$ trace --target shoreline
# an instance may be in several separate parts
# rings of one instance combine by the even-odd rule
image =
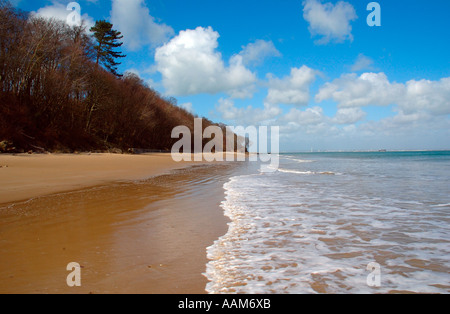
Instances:
[[[15,202],[25,201],[34,198],[58,193],[69,192],[91,187],[118,182],[140,181],[168,173],[177,169],[183,169],[193,166],[228,162],[185,161],[177,162],[173,161],[170,153],[152,153],[135,155],[104,153],[83,153],[81,154],[0,154],[0,205]],[[238,153],[232,153],[236,157]]]
[[[224,198],[223,185],[236,170],[236,166],[229,163],[174,163],[169,154],[133,155],[100,155],[55,155],[7,156],[0,156],[0,165],[10,161],[9,167],[0,169],[2,187],[6,186],[4,169],[18,176],[7,191],[1,190],[0,194],[17,203],[0,201],[0,289],[0,293],[129,293],[168,294],[179,293],[200,294],[205,293],[207,279],[204,275],[208,260],[206,249],[228,231],[228,221],[220,205]],[[69,288],[66,284],[66,264],[77,261],[82,267],[82,288]],[[45,166],[45,171],[35,168],[41,165]],[[125,164],[124,169],[115,168]],[[26,188],[19,191],[21,184]]]

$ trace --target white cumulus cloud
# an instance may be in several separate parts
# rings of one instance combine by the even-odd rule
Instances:
[[[339,108],[337,112],[335,117],[332,120],[334,123],[343,125],[344,124],[353,124],[358,122],[365,118],[367,114],[360,108]]]
[[[397,103],[404,94],[404,85],[390,82],[384,73],[364,73],[359,76],[352,74],[345,74],[330,83],[326,83],[323,87],[321,87],[315,98],[317,102],[321,102],[327,99],[331,99],[337,102],[340,108],[359,107],[372,105],[379,106],[386,106]]]
[[[299,68],[292,68],[290,75],[282,79],[276,78],[272,76],[269,76],[269,86],[268,95],[265,101],[271,104],[286,104],[302,106],[308,104],[310,99],[310,89],[311,85],[315,80],[319,72],[304,65]]]
[[[216,110],[221,116],[221,118],[227,121],[232,122],[236,125],[248,126],[249,125],[261,125],[268,124],[268,122],[272,121],[280,115],[283,111],[277,106],[275,106],[265,103],[263,108],[248,106],[244,108],[239,108],[235,106],[233,100],[229,99],[225,99],[221,98],[216,106]]]
[[[243,98],[251,96],[254,85],[257,80],[256,75],[246,68],[241,55],[234,55],[229,61],[228,67],[223,60],[221,53],[217,51],[219,34],[210,27],[207,28],[199,27],[193,30],[188,30],[182,31],[175,37],[163,46],[156,49],[155,58],[156,68],[162,75],[162,81],[168,95],[182,96],[206,93],[213,94],[224,92],[235,98]]]
[[[362,71],[373,70],[373,65],[374,61],[370,58],[366,56],[363,54],[359,54],[357,59],[353,65],[351,67],[351,71],[356,72]]]
[[[145,46],[156,47],[166,42],[174,33],[173,29],[169,26],[163,23],[158,23],[154,17],[150,15],[150,11],[146,5],[144,0],[112,0],[111,21],[114,25],[114,28],[120,31],[124,36],[123,41],[128,49],[134,51],[138,50]]]
[[[342,1],[337,2],[335,5],[329,2],[324,4],[319,0],[306,0],[302,3],[304,7],[303,11],[305,20],[309,23],[309,30],[313,36],[320,36],[322,37],[315,42],[318,44],[326,44],[330,42],[335,42],[339,43],[348,40],[353,41],[352,29],[351,22],[357,19],[357,16],[354,7],[349,3]]]
[[[338,103],[339,108],[352,108],[368,106],[380,106],[397,105],[402,114],[407,115],[418,113],[427,113],[435,116],[450,114],[450,78],[443,78],[438,81],[424,80],[411,80],[405,83],[390,82],[386,74],[382,73],[364,73],[359,76],[355,74],[346,74],[335,80],[326,84],[320,88],[315,98],[316,102],[321,102],[328,99],[333,100]]]
[[[322,108],[318,106],[313,107],[304,110],[300,110],[296,108],[292,108],[284,117],[280,120],[301,125],[317,125],[322,123],[326,121]]]
[[[258,40],[253,43],[249,43],[248,45],[244,47],[240,54],[242,58],[243,63],[247,65],[253,65],[251,64],[257,65],[261,64],[266,58],[271,57],[280,57],[281,54],[276,48],[272,41]]]
[[[30,13],[35,16],[49,19],[54,18],[52,19],[60,20],[66,22],[69,15],[73,12],[67,9],[67,3],[61,3],[54,1],[52,5],[45,6],[39,9],[35,12]],[[82,6],[81,8],[81,18],[83,22],[86,27],[86,31],[89,31],[91,27],[95,25],[94,19],[87,14],[83,12]]]
[[[422,80],[418,81],[414,80],[408,81],[405,86],[405,97],[398,102],[402,110],[406,113],[412,113],[425,111],[430,113],[433,115],[446,115],[450,114],[450,77],[444,78],[438,81]]]

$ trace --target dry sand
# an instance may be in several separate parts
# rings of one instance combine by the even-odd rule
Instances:
[[[101,154],[97,155],[42,155],[0,156],[0,198],[0,240],[0,293],[204,293],[207,280],[202,274],[206,268],[206,248],[227,231],[227,222],[219,205],[224,197],[223,185],[236,169],[236,165],[227,163],[194,166],[190,163],[174,163],[169,155],[161,154],[135,156]],[[66,265],[77,261],[82,267],[82,287],[69,288],[66,283],[67,272]]]

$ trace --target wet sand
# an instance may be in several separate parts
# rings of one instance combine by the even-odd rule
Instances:
[[[90,173],[96,167],[95,162],[83,169],[78,176],[91,175],[91,180],[82,180],[62,186],[63,190],[77,187],[77,191],[39,194],[39,184],[33,183],[24,186],[28,193],[32,192],[37,194],[33,199],[6,203],[0,206],[0,293],[189,293],[198,294],[205,293],[206,279],[202,274],[206,268],[206,248],[228,231],[227,222],[220,205],[224,198],[223,185],[240,164],[221,163],[205,165],[172,165],[173,168],[158,167],[152,174],[165,173],[146,180],[134,181],[150,175],[151,166],[147,166],[147,172],[141,170],[137,161],[125,175],[122,169],[107,178],[103,175]],[[81,265],[81,287],[69,288],[65,281],[70,272],[65,267],[73,261]],[[53,170],[49,187],[68,177],[66,173]],[[63,169],[64,156],[56,156],[61,164],[55,168]],[[1,198],[9,194],[3,190],[6,182],[2,181]],[[102,156],[78,156],[92,160]],[[11,193],[10,200],[21,193]],[[77,180],[73,173],[69,178]],[[91,187],[83,187],[88,181]],[[155,156],[164,159],[168,156]],[[91,185],[100,180],[96,186]]]
[[[78,154],[33,155],[21,154],[16,156],[10,155],[0,155],[0,204],[21,200],[27,200],[34,197],[79,189],[115,181],[140,180],[169,172],[173,170],[189,166],[187,162],[178,163],[174,162],[169,154],[128,155],[112,154]]]

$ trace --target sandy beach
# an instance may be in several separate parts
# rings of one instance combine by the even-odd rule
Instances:
[[[45,155],[32,155],[23,154],[15,156],[7,155],[0,155],[0,204],[16,201],[27,200],[35,197],[84,188],[117,181],[123,181],[140,180],[167,173],[174,169],[178,169],[190,166],[187,162],[177,163],[172,160],[169,154],[132,155],[110,154],[87,154],[71,155],[67,154]]]
[[[86,154],[82,155],[0,155],[0,246],[0,293],[205,293],[206,278],[203,274],[207,263],[206,248],[227,231],[227,221],[220,206],[224,196],[223,185],[235,169],[237,164],[221,163],[212,164],[174,163],[169,154],[133,155]],[[73,261],[81,265],[82,286],[73,288],[67,287],[66,278],[69,273],[65,267]]]

